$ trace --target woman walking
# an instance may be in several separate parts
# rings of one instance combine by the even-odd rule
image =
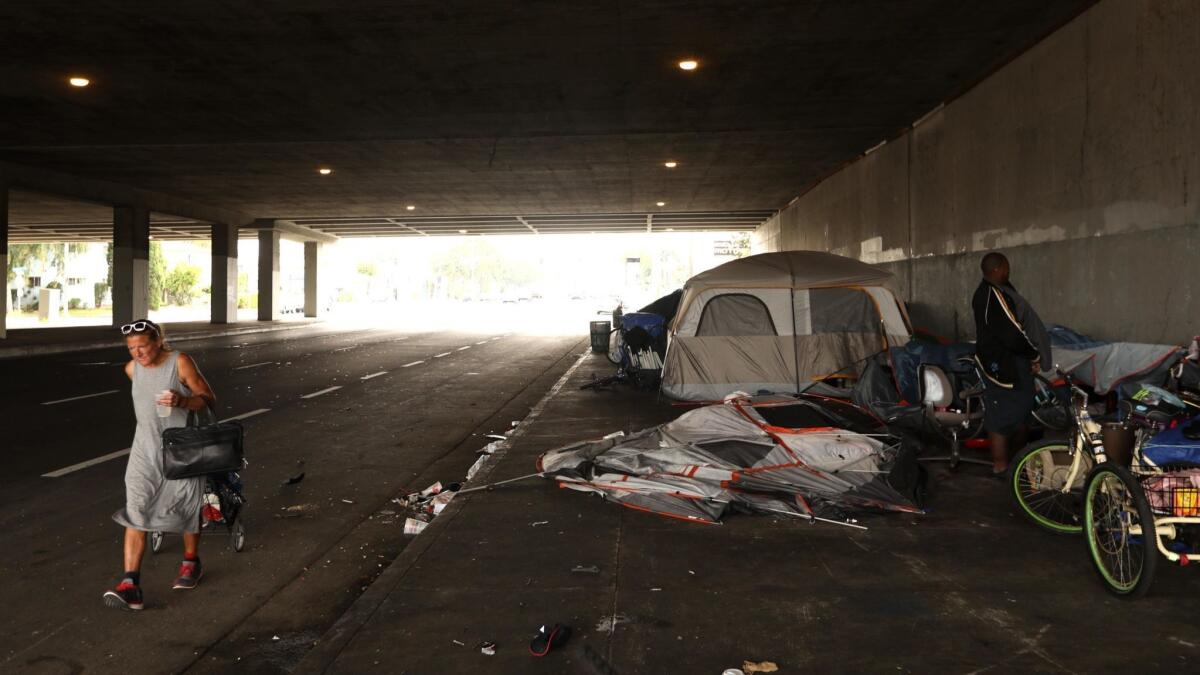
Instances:
[[[141,611],[143,602],[140,580],[140,569],[149,531],[182,533],[184,545],[184,557],[173,589],[191,589],[197,585],[203,573],[198,553],[200,517],[203,500],[204,477],[170,480],[164,477],[161,436],[163,429],[186,426],[188,411],[197,411],[215,403],[215,395],[191,358],[168,347],[162,327],[144,318],[121,327],[131,358],[124,370],[132,382],[132,399],[137,425],[125,474],[126,506],[111,517],[124,528],[124,576],[115,588],[106,592],[103,597],[106,606]]]

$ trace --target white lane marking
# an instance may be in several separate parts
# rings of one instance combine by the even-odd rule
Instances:
[[[388,371],[380,371],[375,373],[374,373],[363,376],[359,379],[364,380],[368,380],[380,376],[387,374]]]
[[[104,455],[93,459],[82,462],[60,469],[43,474],[42,477],[47,478],[57,478],[74,472],[92,466],[129,454],[131,450],[130,447],[122,450]]]
[[[306,395],[302,395],[300,398],[304,399],[308,399],[316,397],[338,390],[342,388],[341,386],[332,386]]]
[[[445,352],[443,353],[437,354],[433,357],[436,358],[441,358],[447,356],[451,354],[451,352]]]
[[[491,338],[491,341],[494,341],[502,339],[503,336],[499,336]]]
[[[408,339],[410,339],[406,336],[402,337],[399,337],[394,339],[393,341],[403,341]]]
[[[357,348],[360,345],[353,345],[349,346],[333,350],[333,352],[339,352],[346,351]]]
[[[245,419],[265,413],[270,411],[270,409],[263,409],[258,409],[245,413],[220,420],[222,422],[226,422]]]
[[[403,368],[407,368],[419,365],[425,362],[424,360],[418,360],[420,361],[416,361],[400,366]]]
[[[264,362],[253,364],[235,367],[234,370],[238,370],[245,369],[254,368],[266,365],[271,365],[277,363],[272,361]]]
[[[489,341],[485,339],[486,340],[482,340],[475,343],[475,345],[483,345],[487,343]]]
[[[49,401],[41,403],[41,405],[51,405],[90,398],[107,395],[120,392],[118,390],[111,390],[107,391],[57,400]]]
[[[457,349],[457,351],[463,351],[471,348],[470,344],[466,346],[464,346]]]

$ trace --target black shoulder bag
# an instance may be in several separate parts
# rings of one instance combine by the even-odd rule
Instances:
[[[189,410],[187,426],[165,429],[162,433],[163,473],[166,478],[171,480],[196,477],[208,474],[241,470],[244,464],[243,427],[238,421],[217,422],[211,407],[205,406],[201,415]]]

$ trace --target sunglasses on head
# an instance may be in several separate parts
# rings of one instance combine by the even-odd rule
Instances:
[[[152,332],[157,335],[159,331],[156,325],[147,320],[140,320],[132,323],[121,326],[120,330],[123,335],[129,335],[133,333]]]

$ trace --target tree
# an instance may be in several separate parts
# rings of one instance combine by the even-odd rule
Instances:
[[[153,240],[150,244],[149,259],[149,286],[148,305],[150,310],[158,310],[162,305],[164,298],[164,281],[167,274],[166,262],[161,249],[161,243]]]
[[[197,292],[196,287],[200,274],[200,269],[196,266],[185,264],[179,264],[163,279],[163,291],[168,301],[173,304],[183,306],[190,304]]]

